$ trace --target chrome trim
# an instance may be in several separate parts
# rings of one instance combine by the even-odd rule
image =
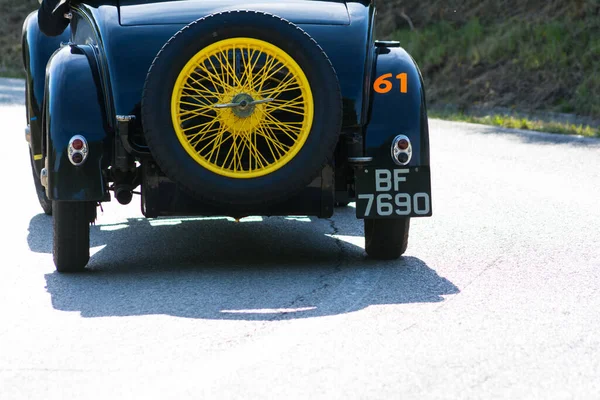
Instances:
[[[75,135],[70,139],[68,147],[68,157],[70,162],[75,166],[79,166],[83,164],[87,159],[89,150],[88,149],[88,144],[86,138],[81,135]],[[78,139],[83,142],[83,146],[81,150],[75,150],[72,146],[73,142]],[[73,160],[73,155],[80,154],[83,156],[82,161],[78,163]]]
[[[136,118],[135,115],[117,115],[115,119],[119,122],[130,122]]]
[[[403,135],[399,135],[394,138],[392,143],[391,150],[391,155],[392,159],[397,165],[401,166],[405,166],[409,164],[412,159],[412,144],[410,140],[407,136]],[[400,150],[397,146],[401,140],[406,140],[410,146],[405,150]],[[400,162],[398,158],[401,154],[405,154],[409,157],[406,162]]]
[[[28,126],[25,129],[25,137],[28,144],[31,145],[31,132],[30,125],[26,125]]]
[[[47,188],[48,184],[48,171],[46,168],[42,168],[41,172],[40,173],[40,181],[43,187]]]
[[[349,157],[348,160],[349,163],[355,163],[359,164],[364,163],[369,163],[373,161],[373,157]]]
[[[67,3],[67,0],[60,0],[58,4],[55,7],[52,12],[53,15],[58,9],[60,7],[66,3]]]
[[[224,104],[216,104],[212,107],[219,108],[230,108],[239,107],[244,108],[248,106],[259,104],[268,103],[276,100],[273,98],[266,98],[264,99],[258,100],[254,100],[247,102],[244,103],[244,101],[228,103]]]
[[[391,41],[379,40],[375,40],[375,46],[379,48],[380,47],[390,48],[395,47],[400,47],[401,43],[398,41]]]

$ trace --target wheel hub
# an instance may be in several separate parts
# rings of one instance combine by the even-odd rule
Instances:
[[[232,103],[239,103],[239,106],[233,107],[232,110],[235,115],[240,118],[246,118],[251,116],[255,109],[255,105],[251,103],[254,101],[253,97],[246,93],[242,93],[237,95],[233,98]]]
[[[249,135],[258,127],[263,120],[264,104],[253,104],[255,98],[259,98],[259,96],[246,93],[231,93],[223,96],[222,99],[226,101],[231,100],[231,104],[239,104],[233,107],[217,109],[218,119],[223,127],[233,135]]]

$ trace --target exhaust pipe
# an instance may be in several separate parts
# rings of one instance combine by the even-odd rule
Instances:
[[[131,186],[129,185],[117,185],[114,190],[115,190],[115,197],[119,203],[123,205],[127,205],[131,203],[133,196],[133,191]]]

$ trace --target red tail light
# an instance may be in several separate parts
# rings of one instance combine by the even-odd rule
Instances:
[[[392,143],[391,150],[391,155],[394,162],[398,165],[405,166],[409,164],[412,158],[412,145],[410,140],[407,136],[403,135],[399,135],[395,137]]]
[[[68,147],[68,156],[70,161],[73,165],[78,166],[82,165],[86,161],[89,151],[87,141],[83,136],[79,135],[75,135],[70,139]]]

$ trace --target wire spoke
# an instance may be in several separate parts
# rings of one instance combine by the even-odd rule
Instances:
[[[230,133],[230,137],[232,140],[232,145],[230,146],[225,158],[221,164],[221,166],[220,164],[221,169],[230,169],[230,165],[226,167],[227,161],[228,160],[231,153],[233,152],[234,148],[235,139],[235,135],[231,134]]]
[[[207,88],[203,89],[193,88],[195,87],[190,86],[186,83],[183,87],[183,90],[188,90],[197,93],[197,94],[193,96],[199,96],[209,99],[207,98],[218,97],[219,93],[215,93],[215,92],[208,89]],[[191,97],[191,94],[187,94],[190,95]]]
[[[201,141],[210,139],[218,135],[218,130],[216,133],[214,128],[206,131],[197,133],[192,135],[190,135],[187,137],[189,144],[193,147]]]
[[[210,152],[205,156],[203,157],[206,159],[210,162],[212,160],[213,154],[218,154],[220,152],[215,150],[220,149],[220,147],[223,141],[223,137],[226,131],[225,129],[221,127],[221,128],[217,134],[217,139],[213,142],[213,146]],[[204,150],[203,148],[199,153]]]
[[[304,96],[301,94],[296,97],[292,99],[283,99],[277,98],[270,102],[271,105],[283,104],[287,104],[287,103],[300,101],[301,102],[304,104]]]
[[[280,84],[273,88],[265,90],[266,91],[261,92],[262,95],[270,97],[275,97],[285,92],[301,90],[299,83],[294,79],[290,79],[284,82],[283,84],[283,80]],[[294,85],[296,86],[291,86]]]
[[[260,125],[271,129],[276,129],[281,132],[287,136],[295,142],[296,142],[298,138],[301,133],[301,129],[291,126],[287,126],[279,124],[274,124],[274,127],[271,127],[272,121],[268,121],[270,122],[264,122]]]
[[[185,132],[194,129],[205,127],[205,128],[215,124],[216,123],[218,123],[218,120],[215,119],[215,120],[207,122],[189,127],[182,129],[184,133]],[[190,135],[185,135],[188,136]],[[201,131],[200,133],[202,133]]]
[[[280,158],[286,154],[291,148],[290,146],[287,146],[282,143],[277,139],[276,135],[270,128],[265,126],[261,126],[262,130],[265,134],[264,137],[271,141],[278,153]]]
[[[195,139],[195,141],[190,141],[190,145],[194,147],[203,141],[208,140],[208,144],[205,144],[203,148],[202,148],[197,152],[200,154],[208,147],[219,139],[221,131],[217,131],[217,132],[207,136],[202,136]]]
[[[232,169],[231,168],[233,164],[233,168],[234,172],[237,172],[237,166],[236,159],[238,154],[237,145],[237,135],[233,137],[233,145],[232,147],[233,151],[233,155],[232,162],[229,164],[228,169]]]
[[[258,90],[260,92],[264,91],[263,90],[264,84],[276,74],[284,68],[285,68],[285,65],[278,60],[277,60],[273,58],[273,61],[268,68],[270,68],[270,69],[264,72],[262,77],[260,86]],[[278,63],[279,64],[279,68],[275,69],[275,65],[276,67]]]
[[[265,111],[269,112],[270,113],[274,111],[280,111],[299,112],[299,110],[303,116],[304,114],[304,109],[305,109],[303,100],[302,102],[291,103],[287,103],[279,105],[274,106],[271,104],[266,104]]]
[[[256,130],[256,134],[259,135],[265,139],[265,142],[273,158],[274,163],[278,160],[278,157],[273,150],[273,147],[271,146],[271,142],[267,137],[267,135],[263,130],[261,126],[258,126]]]
[[[224,65],[223,60],[221,57],[221,51],[218,51],[212,55],[219,64],[220,66],[219,72],[220,70],[220,76],[221,80],[225,85],[227,87],[231,88],[233,85],[230,84],[229,75],[227,67],[228,63],[227,58],[225,58],[226,63]]]
[[[276,128],[281,129],[287,129],[296,131],[300,132],[302,130],[304,123],[302,122],[282,122],[274,118],[269,114],[264,114],[266,120],[262,122],[270,125],[274,125]]]
[[[189,113],[181,114],[180,113],[180,117],[184,115],[189,115],[188,117],[180,119],[181,123],[184,123],[188,121],[192,120],[196,118],[209,118],[213,119],[216,117],[213,115],[206,115],[194,112],[187,112]]]
[[[250,90],[255,90],[254,75],[254,70],[258,64],[260,60],[260,53],[262,49],[258,50],[252,48],[252,52],[249,56],[248,78],[248,83]],[[256,54],[257,50],[259,52],[258,56],[256,56],[256,58],[253,64],[252,63],[252,57]],[[250,53],[250,48],[248,45],[248,50]]]
[[[269,74],[265,74],[261,85],[259,91],[263,92],[264,83],[272,78],[276,74],[280,71],[285,68],[285,65],[279,61],[276,62],[280,64],[279,68],[275,69],[274,71],[270,71]],[[288,73],[284,78],[285,80],[289,74],[289,70]]]
[[[200,110],[181,110],[179,114],[180,117],[183,116],[191,115],[196,116],[202,116],[211,118],[216,116],[216,111],[212,109],[208,109],[204,111]]]
[[[224,66],[224,74],[226,75],[228,84],[230,85],[230,87],[240,86],[234,71],[233,67],[229,61],[228,50],[226,52],[222,52],[218,54],[219,59],[220,63]]]
[[[207,58],[207,60],[215,72],[216,78],[217,76],[220,82],[223,87],[229,87],[228,83],[226,79],[227,74],[223,71],[223,64],[220,58],[218,58],[217,54],[215,54]],[[213,57],[217,62],[218,60],[219,68],[217,68],[213,62]]]
[[[233,66],[229,61],[229,55],[226,53],[230,50],[222,51],[218,54],[221,65],[226,67],[227,71],[227,76],[232,79],[233,83],[230,87],[236,86],[241,87],[243,86],[238,78],[235,70],[236,48],[231,49],[234,63]],[[225,62],[222,62],[224,58]]]
[[[223,82],[221,77],[216,73],[216,69],[212,63],[210,57],[198,64],[198,68],[206,74],[201,77],[206,77],[211,83],[215,88],[221,87],[224,94],[228,86],[225,82]],[[210,64],[215,72],[210,71],[204,63],[208,62]]]
[[[266,55],[266,59],[260,70],[258,71],[256,75],[260,81],[261,85],[264,84],[264,79],[266,72],[272,63],[276,61],[272,56]],[[252,83],[256,86],[255,82]]]
[[[213,110],[212,104],[205,104],[193,103],[182,101],[180,101],[179,104],[187,105],[196,107],[197,111],[199,109]]]
[[[202,80],[208,79],[219,95],[225,93],[225,88],[221,86],[223,92],[219,92],[219,85],[215,84],[215,83],[211,77],[212,73],[202,66],[198,65],[199,69],[207,75],[202,75],[196,70],[191,74],[189,75],[189,79],[191,79],[194,83],[202,88],[202,90],[205,90],[212,93],[215,93],[198,80],[193,77],[194,74],[198,76]]]
[[[252,136],[252,139],[249,139],[249,144],[250,144],[252,148],[251,155],[252,153],[255,160],[255,166],[258,168],[263,168],[267,165],[269,165],[269,163],[259,150],[256,141],[258,135],[255,132]],[[260,167],[259,166],[258,164],[260,164]]]
[[[290,109],[283,109],[283,108],[279,110],[288,113],[295,114],[303,116],[306,114],[302,111],[297,111]],[[269,110],[266,110],[267,113],[270,113],[274,111],[277,111],[277,109],[273,110],[273,109]]]
[[[209,103],[214,103],[220,97],[216,94],[213,94],[213,95],[209,97],[205,95],[201,94],[195,94],[183,92],[182,94],[182,98],[189,98],[195,101],[199,104],[205,104],[198,101],[203,100],[204,100],[208,102]]]

